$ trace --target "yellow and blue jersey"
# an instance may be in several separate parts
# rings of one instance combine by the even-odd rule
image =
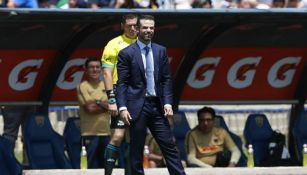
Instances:
[[[127,37],[123,34],[109,41],[104,50],[101,61],[102,61],[102,67],[105,68],[113,68],[113,84],[116,84],[117,80],[118,80],[117,69],[118,55],[120,51],[121,50],[128,46],[136,41],[136,39],[131,39]]]

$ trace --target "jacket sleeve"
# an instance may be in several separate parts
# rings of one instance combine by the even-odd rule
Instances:
[[[162,52],[162,57],[161,74],[161,87],[162,91],[163,105],[168,104],[172,105],[173,104],[172,79],[170,71],[170,69],[168,57],[166,53],[166,48],[163,47]]]
[[[126,97],[128,85],[128,80],[130,76],[130,69],[128,60],[129,60],[127,52],[120,51],[118,57],[119,57],[117,65],[118,76],[117,87],[117,91],[116,96],[117,104],[119,108],[123,107],[127,107],[127,97]]]

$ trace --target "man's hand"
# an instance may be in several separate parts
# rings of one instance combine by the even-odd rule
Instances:
[[[108,109],[111,116],[117,116],[118,114],[117,105],[115,104],[108,104]]]
[[[97,113],[95,114],[107,112],[107,109],[103,108],[100,106],[94,101],[91,101],[87,102],[84,106],[85,110],[90,113]]]
[[[173,112],[172,107],[168,106],[164,106],[164,116],[168,118],[169,117],[173,116]]]
[[[130,120],[132,119],[129,112],[127,111],[129,110],[124,110],[120,111],[120,117],[125,124],[130,125]]]

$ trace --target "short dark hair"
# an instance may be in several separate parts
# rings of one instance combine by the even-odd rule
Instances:
[[[89,62],[95,61],[93,62],[99,62],[101,66],[101,61],[95,57],[93,56],[90,57],[89,56],[85,62],[84,67],[85,65],[85,69],[86,67],[87,69]]]
[[[206,107],[206,106],[197,111],[197,116],[199,120],[201,114],[204,113],[210,113],[212,115],[213,119],[215,118],[216,114],[214,109],[210,107]]]
[[[154,16],[150,15],[141,15],[138,19],[137,26],[140,26],[140,20],[153,20],[154,22],[154,19],[155,21]]]
[[[273,0],[273,4],[274,2],[277,3],[278,2],[286,4],[285,3],[287,2],[284,0]]]
[[[122,21],[121,22],[122,24],[126,24],[126,20],[129,19],[133,19],[138,18],[138,15],[136,14],[126,14],[122,16]]]

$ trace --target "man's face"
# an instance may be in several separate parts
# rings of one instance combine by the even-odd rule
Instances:
[[[98,80],[101,73],[101,66],[99,61],[90,61],[88,64],[87,68],[86,66],[86,72],[88,76],[89,79]]]
[[[214,124],[214,120],[213,116],[209,113],[205,112],[207,113],[201,113],[199,119],[198,118],[200,130],[204,133],[208,133],[212,131]]]
[[[124,30],[124,34],[129,38],[133,39],[137,37],[137,18],[134,18],[130,19],[126,19],[126,23],[124,24],[122,24],[123,30]]]
[[[153,20],[143,19],[141,21],[140,19],[139,30],[139,37],[142,41],[149,42],[150,42],[154,35],[155,22]]]
[[[273,2],[272,8],[284,8],[285,6],[286,5],[282,2]]]
[[[69,8],[75,8],[77,4],[77,0],[69,0]]]

